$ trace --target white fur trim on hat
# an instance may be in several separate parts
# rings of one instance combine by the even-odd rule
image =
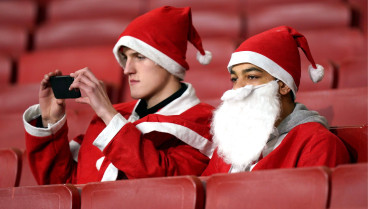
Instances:
[[[255,52],[249,51],[240,51],[238,52],[234,52],[231,57],[230,61],[228,65],[228,71],[231,72],[233,66],[238,64],[245,63],[249,63],[257,66],[261,68],[266,71],[274,77],[280,80],[285,83],[288,87],[290,87],[293,92],[294,96],[295,96],[297,91],[297,87],[292,76],[289,73],[276,63],[270,59],[263,55]]]
[[[313,67],[311,64],[308,68],[309,70],[309,74],[311,79],[314,83],[316,83],[322,80],[324,76],[324,67],[318,64],[316,64],[317,68],[313,68]]]
[[[212,58],[212,53],[209,51],[205,51],[205,55],[202,55],[198,50],[197,55],[197,57],[196,57],[200,64],[205,65],[209,64],[211,62]]]
[[[186,70],[182,66],[165,54],[155,48],[140,40],[134,37],[130,36],[122,36],[115,45],[113,49],[113,54],[114,52],[115,57],[121,66],[124,67],[122,61],[123,57],[119,51],[119,50],[121,46],[125,46],[130,48],[140,53],[155,62],[174,75],[181,79],[184,79]]]

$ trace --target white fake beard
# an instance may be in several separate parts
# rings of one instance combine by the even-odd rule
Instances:
[[[264,85],[256,86],[246,86],[242,88],[225,92],[222,98],[223,102],[214,113],[213,121],[211,125],[211,129],[213,136],[213,141],[217,144],[219,156],[223,158],[226,163],[231,164],[237,170],[244,170],[254,161],[258,159],[270,136],[274,129],[274,124],[278,117],[280,112],[280,103],[278,91],[279,87],[276,81],[272,81]]]

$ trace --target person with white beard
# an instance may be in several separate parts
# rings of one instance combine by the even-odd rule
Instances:
[[[306,38],[294,29],[287,26],[280,26],[251,37],[243,42],[232,55],[228,67],[233,85],[233,89],[226,91],[221,98],[222,104],[215,110],[211,127],[214,142],[217,147],[207,168],[201,176],[206,176],[218,173],[232,173],[268,169],[316,166],[323,166],[334,167],[339,164],[350,163],[350,156],[342,141],[328,130],[329,126],[325,118],[314,111],[310,111],[302,104],[296,103],[295,99],[299,84],[301,72],[299,49],[300,47],[312,65],[308,68],[313,82],[318,82],[323,78],[324,70],[322,66],[316,65],[310,51]]]

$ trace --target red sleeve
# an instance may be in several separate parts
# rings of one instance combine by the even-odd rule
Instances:
[[[103,151],[104,155],[120,170],[123,171],[128,178],[139,178],[165,176],[186,175],[200,175],[207,165],[209,158],[196,149],[186,144],[170,134],[155,131],[148,134],[143,134],[131,123],[127,123],[107,146]]]
[[[336,136],[327,130],[315,130],[311,140],[304,146],[303,153],[300,157],[297,167],[320,166],[335,167],[340,164],[350,163],[350,157],[346,147],[340,139]]]
[[[70,151],[69,144],[67,136],[68,132],[67,123],[65,123],[63,127],[55,134],[50,136],[44,137],[36,137],[31,135],[26,132],[25,136],[26,140],[26,145],[28,158],[29,162],[32,172],[36,179],[38,183],[42,185],[47,184],[75,183],[76,183],[76,177],[77,163],[73,160],[72,155]]]

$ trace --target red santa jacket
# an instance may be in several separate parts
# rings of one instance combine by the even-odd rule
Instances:
[[[295,127],[285,136],[280,145],[267,155],[262,158],[253,166],[252,171],[257,170],[269,169],[302,167],[317,166],[323,166],[334,167],[339,164],[350,163],[350,156],[345,146],[341,140],[322,125],[316,122],[308,122]],[[217,148],[212,157],[208,166],[202,175],[205,176],[211,175],[217,173],[226,173],[231,172],[231,165],[226,163],[217,153]]]
[[[72,183],[82,184],[97,181],[117,180],[119,170],[126,178],[137,178],[180,175],[200,175],[207,165],[214,148],[209,131],[213,108],[206,104],[200,103],[194,92],[193,88],[189,85],[188,89],[179,97],[154,114],[150,114],[140,119],[134,111],[138,102],[123,103],[115,106],[116,110],[119,112],[107,126],[97,116],[93,118],[85,134],[77,137],[69,143],[67,137],[68,127],[65,118],[46,130],[32,126],[31,119],[39,115],[39,106],[31,106],[24,114],[24,121],[26,132],[26,145],[31,168],[39,184]]]

